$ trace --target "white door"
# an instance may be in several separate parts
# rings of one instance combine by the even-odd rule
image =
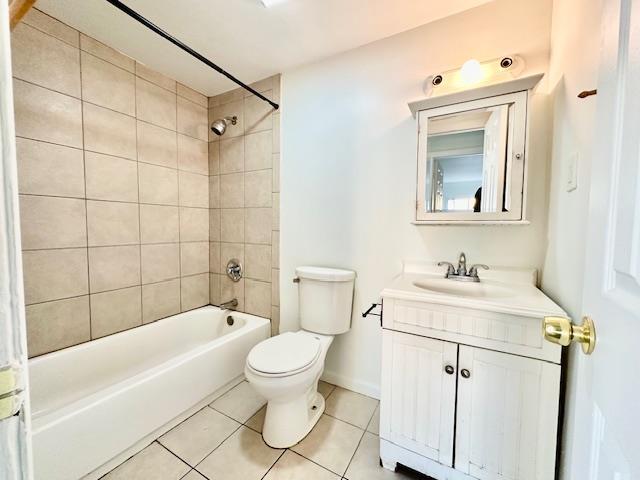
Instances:
[[[585,403],[590,414],[578,421],[591,423],[591,451],[582,455],[590,464],[591,480],[634,480],[640,478],[640,361],[640,345],[636,336],[640,323],[640,0],[605,0],[603,15],[603,47],[598,86],[595,150],[593,158],[583,300],[583,313],[593,318],[596,327],[597,341],[594,353],[580,362],[587,366],[585,397],[578,400]]]
[[[0,0],[0,150],[2,156],[0,170],[0,480],[32,479],[30,457],[29,416],[27,388],[28,384],[26,369],[27,362],[24,314],[24,302],[19,227],[17,175],[10,52],[8,2]]]
[[[509,105],[502,105],[490,108],[491,114],[484,127],[484,141],[483,172],[481,206],[481,212],[495,212],[501,209],[504,192],[505,156],[507,149],[507,124]]]
[[[383,329],[382,376],[382,388],[380,434],[381,438],[445,465],[452,466],[455,404],[457,345],[452,343]]]
[[[560,365],[529,358],[461,345],[459,350],[458,371],[458,389],[455,450],[455,468],[478,479],[485,480],[549,480],[554,479],[560,383]]]

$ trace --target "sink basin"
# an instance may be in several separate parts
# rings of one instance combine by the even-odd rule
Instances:
[[[502,286],[495,283],[481,282],[464,282],[447,279],[426,279],[412,282],[414,286],[432,292],[462,297],[475,298],[502,298],[515,296],[515,291],[510,288],[506,285]]]

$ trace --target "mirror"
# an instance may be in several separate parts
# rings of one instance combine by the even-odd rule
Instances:
[[[526,113],[526,92],[511,94],[426,110],[419,112],[419,138],[417,220],[435,221],[521,220],[524,167],[524,142]]]

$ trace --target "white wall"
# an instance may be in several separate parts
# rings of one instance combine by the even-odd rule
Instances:
[[[600,40],[601,0],[563,0],[554,2],[552,22],[551,53],[548,80],[553,99],[553,115],[554,119],[550,193],[549,236],[549,247],[545,258],[542,288],[553,298],[575,319],[581,318],[586,225],[587,220],[592,142],[594,136],[596,97],[579,100],[576,96],[580,91],[596,88]],[[590,439],[588,420],[591,416],[589,403],[581,400],[584,390],[589,388],[588,360],[576,346],[571,346],[567,361],[567,387],[562,445],[561,478],[579,480],[588,478]],[[578,189],[567,193],[564,183],[568,161],[573,152],[579,154]]]
[[[400,269],[403,258],[453,261],[463,249],[471,261],[499,265],[542,267],[546,244],[547,164],[549,151],[545,140],[549,124],[544,96],[536,95],[529,160],[530,169],[529,226],[415,226],[409,223],[414,214],[417,129],[406,103],[423,97],[422,85],[427,75],[459,66],[470,57],[485,60],[516,52],[527,60],[527,74],[546,70],[549,52],[551,0],[497,0],[486,5],[284,74],[282,91],[281,204],[281,330],[297,329],[297,290],[291,281],[296,265],[311,264],[352,268],[358,272],[352,330],[336,339],[327,358],[326,378],[364,393],[376,394],[379,388],[381,331],[376,317],[361,318],[360,312],[379,298],[379,292]]]

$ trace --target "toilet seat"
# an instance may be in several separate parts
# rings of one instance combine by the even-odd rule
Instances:
[[[316,361],[319,357],[322,349],[320,339],[305,332],[286,332],[261,342],[252,349],[247,358],[247,365],[258,375],[273,377],[281,377],[294,375],[308,370]]]

